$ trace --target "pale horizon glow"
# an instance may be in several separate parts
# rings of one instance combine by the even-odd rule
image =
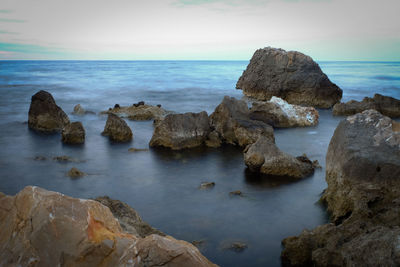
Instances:
[[[88,0],[84,1],[72,0],[67,1],[59,0],[2,0],[0,11],[0,59],[61,59],[94,60],[249,60],[256,49],[268,46],[300,51],[319,61],[337,60],[400,61],[400,22],[398,16],[400,5],[399,0],[211,0],[149,0],[145,1],[129,0]]]

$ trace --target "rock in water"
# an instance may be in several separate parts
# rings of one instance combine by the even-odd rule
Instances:
[[[73,167],[69,170],[68,175],[69,176],[72,178],[78,178],[86,175],[85,173],[74,167]]]
[[[244,146],[254,143],[260,136],[264,136],[274,142],[273,128],[269,125],[263,122],[250,119],[250,113],[245,101],[236,99],[232,97],[225,96],[222,102],[217,106],[215,110],[210,116],[211,125],[219,135],[223,142],[226,143],[235,145]]]
[[[131,120],[140,120],[138,121],[147,120],[155,120],[162,119],[168,112],[161,107],[161,105],[157,106],[147,105],[142,101],[130,106],[118,106],[111,109],[107,111],[102,111],[101,114],[109,114],[111,113],[119,116],[126,117]]]
[[[303,107],[301,106],[288,104],[287,102],[280,98],[274,96],[267,102],[254,102],[250,111],[250,117],[251,119],[263,121],[275,127],[287,128],[288,127],[299,127],[314,126],[318,124],[318,120],[319,116],[318,112],[315,108],[311,107]]]
[[[328,186],[321,199],[326,203],[331,216],[332,223],[320,226],[311,231],[305,230],[298,236],[286,238],[283,242],[285,248],[281,255],[284,265],[295,266],[400,266],[400,258],[399,240],[400,232],[400,123],[396,122],[374,110],[368,110],[349,117],[338,124],[330,143],[326,158],[326,179]]]
[[[153,135],[150,142],[150,147],[165,147],[177,150],[196,147],[204,144],[210,131],[209,119],[207,114],[204,110],[203,112],[198,113],[170,114],[163,119],[156,121]]]
[[[34,130],[47,133],[59,132],[67,125],[69,124],[69,119],[65,112],[57,105],[51,94],[45,91],[41,90],[31,97],[31,103],[28,118],[28,127]]]
[[[388,96],[384,96],[379,94],[375,94],[373,98],[366,97],[360,102],[353,100],[349,101],[345,103],[338,103],[334,105],[333,110],[333,115],[340,115],[344,116],[353,115],[369,109],[373,109],[376,110],[382,114],[393,118],[400,117],[400,100]]]
[[[113,114],[109,114],[106,123],[104,130],[101,135],[108,136],[112,141],[119,142],[128,142],[132,140],[133,135],[131,130],[125,121],[117,116]]]
[[[81,122],[72,122],[63,128],[62,133],[62,142],[63,142],[67,144],[83,144],[85,141],[85,131],[83,126]]]
[[[282,49],[267,47],[255,52],[247,68],[239,79],[236,85],[236,89],[242,89],[245,95],[261,100],[268,100],[273,96],[279,97],[287,101],[288,103],[323,108],[330,108],[342,98],[342,90],[330,81],[327,76],[323,73],[317,63],[312,60],[312,58],[296,51],[291,51],[287,52]]]
[[[276,176],[283,176],[295,178],[304,178],[311,175],[314,171],[313,163],[305,156],[295,157],[292,156],[279,150],[275,144],[265,137],[261,137],[253,144],[248,146],[245,151],[244,156],[245,163],[251,171]]]
[[[121,226],[111,213],[109,208],[96,201],[72,198],[59,193],[49,191],[36,187],[29,187],[25,188],[15,196],[0,195],[0,266],[155,266],[215,266],[204,257],[196,247],[184,241],[180,241],[168,236],[162,236],[153,234],[143,238],[122,231]]]
[[[86,112],[84,108],[79,104],[78,104],[74,107],[73,112],[73,114],[78,115],[85,115]]]

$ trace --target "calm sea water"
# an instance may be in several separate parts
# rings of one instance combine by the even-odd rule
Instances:
[[[299,234],[304,228],[310,229],[328,221],[325,211],[317,202],[325,186],[325,153],[334,130],[341,118],[332,116],[330,110],[320,110],[320,123],[317,127],[275,130],[277,144],[282,150],[295,155],[307,154],[312,160],[317,159],[323,167],[310,177],[295,183],[259,178],[246,172],[242,153],[239,148],[228,146],[217,149],[205,148],[175,152],[160,149],[133,153],[127,152],[130,147],[147,148],[153,129],[152,121],[142,122],[127,121],[134,134],[134,140],[128,144],[113,144],[100,134],[105,124],[106,116],[88,115],[82,117],[71,115],[74,105],[79,103],[86,109],[97,113],[115,104],[130,105],[142,100],[150,104],[161,104],[164,108],[177,112],[197,112],[205,110],[210,114],[226,95],[242,98],[242,91],[234,89],[235,84],[248,62],[242,61],[0,61],[0,192],[13,195],[27,185],[35,185],[76,197],[87,198],[105,195],[124,201],[136,209],[147,222],[174,237],[188,241],[204,241],[201,251],[212,261],[222,266],[280,266],[281,240],[287,236]],[[364,97],[379,93],[400,98],[400,63],[370,62],[320,62],[320,66],[330,79],[344,90],[344,102],[353,99],[360,100]],[[86,130],[86,142],[84,146],[74,147],[63,145],[59,135],[40,135],[29,130],[26,124],[31,95],[40,90],[47,90],[53,95],[57,103],[69,116],[72,121],[82,121]],[[248,248],[240,253],[224,249],[228,242],[239,241],[247,244]],[[90,175],[80,179],[71,179],[65,175],[71,167],[76,167]],[[80,161],[71,163],[59,163],[50,159],[60,155],[67,155]],[[211,191],[199,191],[198,187],[202,181],[212,181],[217,184]],[[241,190],[245,197],[229,197],[229,191]],[[44,156],[48,160],[34,161],[35,156]]]

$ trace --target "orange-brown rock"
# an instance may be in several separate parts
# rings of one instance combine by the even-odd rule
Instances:
[[[69,197],[59,193],[49,191],[36,187],[28,186],[14,196],[8,196],[0,193],[0,266],[162,266],[215,266],[210,262],[192,245],[184,241],[179,241],[169,236],[164,237],[154,234],[148,236],[144,238],[123,232],[119,223],[112,214],[109,208],[94,200],[86,200]]]

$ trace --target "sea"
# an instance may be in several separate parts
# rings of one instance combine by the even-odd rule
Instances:
[[[314,127],[283,129],[275,129],[276,142],[280,149],[295,156],[307,154],[310,159],[319,161],[322,168],[315,171],[314,175],[296,182],[257,176],[246,169],[241,148],[226,145],[220,148],[202,148],[179,151],[171,151],[167,149],[151,149],[147,151],[129,152],[128,148],[147,148],[153,132],[153,121],[127,121],[133,132],[134,137],[132,143],[116,144],[101,136],[107,117],[99,113],[117,104],[125,106],[142,101],[152,105],[161,104],[163,108],[177,113],[206,111],[210,115],[226,94],[242,100],[244,94],[234,86],[249,61],[0,61],[0,192],[13,195],[29,184],[80,198],[93,198],[104,195],[126,202],[136,210],[146,222],[175,238],[198,243],[201,252],[213,262],[221,266],[280,266],[281,242],[284,238],[299,234],[305,229],[312,229],[329,221],[329,216],[318,200],[327,185],[325,181],[325,157],[330,140],[336,127],[343,117],[333,117],[330,109],[320,109],[319,124]],[[400,62],[318,62],[321,68],[343,91],[343,101],[358,100],[379,93],[400,99]],[[64,145],[59,134],[51,135],[40,134],[28,129],[27,122],[31,96],[40,90],[46,90],[52,94],[56,102],[68,115],[71,121],[82,121],[86,131],[86,142],[81,146]],[[71,166],[89,174],[83,178],[71,179],[66,175]],[[73,107],[77,104],[94,113],[83,116],[72,115]],[[232,241],[246,244],[247,248],[239,252],[228,249]],[[51,158],[64,155],[74,158],[74,162],[57,162]],[[201,182],[215,182],[214,188],[207,190],[198,190]],[[242,190],[243,196],[232,196],[228,192]]]

